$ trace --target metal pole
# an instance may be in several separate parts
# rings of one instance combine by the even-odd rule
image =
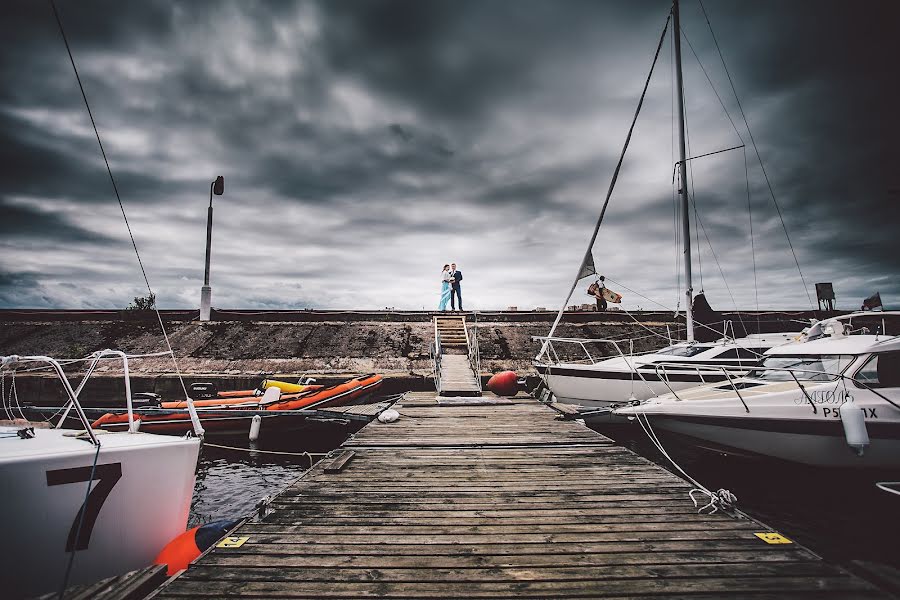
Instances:
[[[209,285],[210,262],[211,250],[211,237],[213,214],[213,206],[212,202],[214,181],[210,185],[210,193],[208,211],[208,216],[206,242],[205,268],[204,281],[205,286]]]
[[[680,174],[679,183],[680,187],[684,254],[684,269],[686,284],[685,296],[686,300],[687,341],[694,341],[694,326],[692,312],[691,252],[690,218],[686,166],[684,110],[683,85],[681,53],[679,5],[679,0],[675,0],[673,6],[673,27],[678,107],[679,133],[679,151],[680,155],[679,168]]]
[[[213,207],[212,202],[214,182],[210,182],[210,195],[208,211],[205,263],[204,284],[201,291],[200,321],[209,321],[211,310],[211,288],[209,284],[210,263],[211,253],[211,238],[213,214]]]

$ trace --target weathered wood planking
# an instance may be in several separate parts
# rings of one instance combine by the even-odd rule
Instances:
[[[768,545],[753,534],[769,529],[750,518],[699,514],[686,494],[690,488],[682,479],[575,422],[557,420],[556,412],[530,399],[517,398],[508,404],[439,406],[433,395],[412,393],[397,409],[402,416],[395,424],[370,423],[344,445],[342,452],[353,452],[353,461],[324,460],[272,501],[270,514],[261,522],[246,523],[235,534],[249,538],[240,548],[215,549],[158,591],[157,598],[263,597],[270,598],[547,598],[885,598],[873,585],[827,563],[798,544]]]

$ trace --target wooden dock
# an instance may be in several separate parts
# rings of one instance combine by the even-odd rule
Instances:
[[[888,598],[871,584],[829,564],[796,543],[769,543],[757,535],[773,532],[750,518],[699,514],[687,495],[691,487],[678,477],[578,423],[556,419],[557,413],[532,399],[466,398],[457,403],[422,393],[406,396],[395,423],[372,422],[272,501],[267,517],[239,526],[229,547],[215,547],[150,596],[156,598],[246,597],[267,598],[550,598]]]

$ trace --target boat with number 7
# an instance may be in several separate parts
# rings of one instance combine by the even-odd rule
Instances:
[[[0,562],[3,566],[5,597],[26,597],[59,590],[63,584],[84,584],[147,566],[171,539],[185,530],[190,507],[201,440],[192,436],[163,436],[127,428],[119,433],[93,430],[77,398],[97,363],[103,356],[119,356],[127,364],[128,356],[121,352],[103,351],[94,355],[88,374],[75,390],[57,360],[43,356],[5,356],[0,367],[3,378],[18,371],[47,367],[55,373],[81,426],[78,430],[51,427],[47,422],[33,423],[20,418],[0,422],[0,478],[6,490],[0,498],[0,511],[7,516],[3,531],[8,543],[0,544]],[[134,423],[129,381],[126,374],[126,423]]]

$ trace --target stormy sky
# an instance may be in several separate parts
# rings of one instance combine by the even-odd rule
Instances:
[[[202,281],[209,182],[223,174],[226,194],[215,199],[212,262],[213,305],[222,308],[435,308],[441,265],[455,260],[464,273],[463,296],[469,309],[559,307],[579,267],[669,10],[670,1],[529,0],[333,0],[325,2],[138,2],[57,0],[62,19],[151,284],[162,308],[197,307]],[[900,305],[900,128],[896,41],[900,4],[891,0],[859,2],[706,0],[706,7],[814,302],[816,282],[833,281],[840,308],[857,308],[864,297],[879,290],[887,307]],[[0,307],[121,308],[147,291],[49,3],[7,0],[0,10]],[[694,290],[705,289],[715,309],[759,308],[804,309],[810,304],[734,95],[697,0],[681,5],[689,154],[694,156],[747,143],[743,148],[691,162],[691,189],[701,227],[694,220]],[[679,242],[675,234],[672,41],[666,40],[594,253],[597,265],[629,309],[674,307],[678,299]],[[573,301],[587,302],[583,281]]]

